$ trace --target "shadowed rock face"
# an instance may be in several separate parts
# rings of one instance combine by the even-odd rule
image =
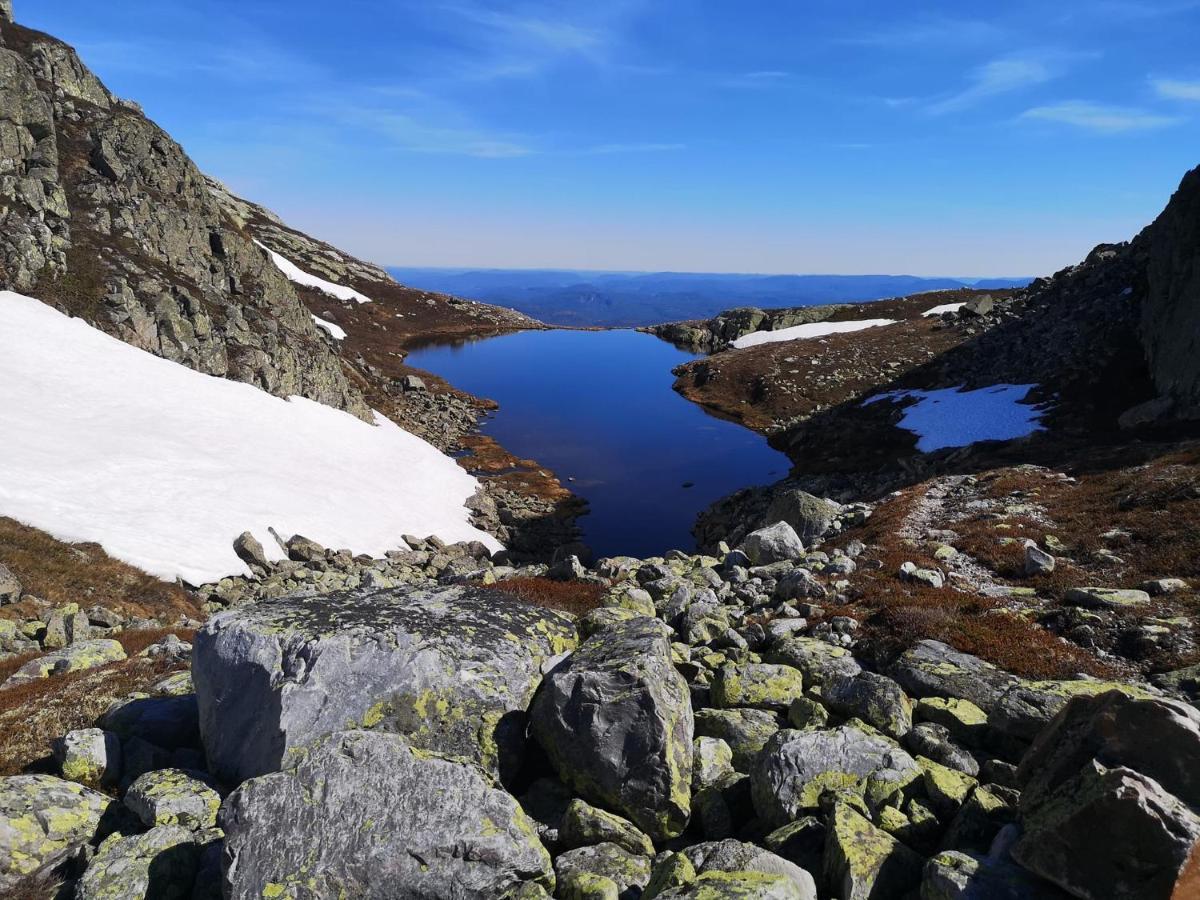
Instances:
[[[1140,239],[1149,244],[1148,293],[1142,308],[1142,334],[1153,378],[1159,392],[1175,401],[1177,415],[1189,418],[1200,417],[1200,167],[1188,173],[1167,208]]]
[[[203,176],[176,142],[131,104],[115,98],[64,43],[11,23],[11,10],[0,6],[0,209],[0,285],[51,303],[135,346],[206,373],[248,382],[281,396],[299,395],[367,417],[369,412],[357,389],[348,382],[337,354],[315,326],[291,284],[220,205]]]
[[[525,713],[540,681],[543,663],[575,646],[575,625],[566,617],[519,603],[506,596],[486,590],[451,586],[374,591],[356,590],[321,597],[267,602],[216,616],[197,634],[193,666],[203,741],[213,773],[233,783],[280,769],[295,751],[334,731],[355,727],[404,734],[412,746],[463,758],[506,780],[518,768],[524,747]]]
[[[553,885],[550,856],[538,841],[536,830],[514,798],[494,786],[478,768],[412,749],[399,735],[354,731],[334,734],[298,755],[295,768],[249,781],[228,798],[220,822],[226,833],[225,896],[237,900],[267,897],[359,897],[488,898],[504,896],[524,880]]]

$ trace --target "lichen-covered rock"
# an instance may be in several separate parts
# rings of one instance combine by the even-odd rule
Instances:
[[[1066,900],[1066,895],[1053,886],[1010,863],[955,851],[944,851],[929,859],[924,868],[920,891],[920,900]]]
[[[874,808],[921,775],[917,763],[895,743],[849,726],[823,731],[782,730],[767,743],[751,773],[754,804],[760,818],[773,827],[784,825],[819,807],[821,796],[827,791],[848,790],[863,797]]]
[[[95,837],[103,817],[112,802],[111,798],[91,789],[48,775],[20,775],[0,779],[0,892],[12,889],[26,876],[59,863]]]
[[[221,824],[226,834],[225,896],[231,900],[270,897],[320,897],[333,896],[453,898],[493,898],[528,880],[553,886],[550,860],[531,821],[510,795],[496,788],[478,767],[412,748],[403,737],[379,731],[334,733],[295,755],[295,767],[248,781],[230,796],[222,809]]]
[[[1119,589],[1099,587],[1083,587],[1067,590],[1065,597],[1065,602],[1092,609],[1117,610],[1145,606],[1152,602],[1148,592],[1136,589]]]
[[[953,769],[974,777],[979,775],[979,764],[971,754],[954,744],[946,727],[931,723],[922,723],[915,726],[904,735],[902,742],[907,750],[916,755],[923,755]]]
[[[4,565],[0,563],[0,606],[15,603],[20,599],[23,588],[20,581],[13,572]]]
[[[556,893],[561,900],[621,900],[621,890],[617,883],[605,876],[583,871],[574,871],[560,879]]]
[[[125,651],[118,641],[107,639],[96,639],[71,645],[39,657],[24,664],[4,682],[3,687],[10,687],[58,675],[97,667],[126,659]]]
[[[699,876],[694,882],[684,886],[673,888],[657,895],[662,900],[812,900],[813,895],[807,895],[785,876],[756,872],[733,872],[711,871]]]
[[[165,769],[145,773],[134,780],[127,790],[124,799],[125,805],[149,828],[166,825],[181,826],[194,831],[215,827],[221,799],[217,791],[203,781],[180,769]]]
[[[1162,698],[1136,699],[1116,691],[1093,697],[1080,697],[1071,701],[1035,741],[1020,763],[1018,778],[1023,785],[1023,805],[1035,803],[1074,776],[1093,758],[1107,767],[1125,766],[1153,779],[1165,789],[1192,807],[1200,808],[1200,710],[1182,702]]]
[[[104,840],[76,887],[75,900],[189,900],[192,896],[200,854],[195,834],[187,828],[165,824],[142,834],[127,836],[115,833]]]
[[[835,676],[854,676],[863,670],[849,651],[815,638],[800,636],[793,636],[779,642],[769,650],[765,657],[767,661],[787,665],[800,670],[807,685],[819,687]]]
[[[920,883],[923,859],[887,833],[877,828],[847,804],[837,803],[830,814],[824,861],[824,876],[833,896],[841,900],[878,900],[903,896]]]
[[[694,739],[693,747],[693,762],[692,789],[695,793],[710,785],[723,776],[733,771],[733,753],[727,742],[719,738],[701,736]]]
[[[795,887],[798,896],[812,900],[816,900],[816,886],[812,875],[802,868],[776,854],[750,843],[734,840],[720,840],[692,845],[683,851],[699,876],[711,872],[752,872],[785,878]]]
[[[912,708],[908,697],[896,682],[891,679],[873,672],[862,672],[854,676],[836,676],[826,680],[821,689],[821,701],[835,712],[847,717],[858,717],[893,738],[902,738],[912,727]]]
[[[942,815],[951,815],[960,808],[977,784],[976,780],[970,776],[923,756],[917,756],[916,761],[921,770],[926,795],[937,812]]]
[[[968,700],[953,698],[929,697],[919,700],[914,706],[914,721],[921,723],[929,723],[945,728],[953,740],[969,747],[978,747],[986,740],[988,721],[987,714],[975,704]]]
[[[1030,742],[1073,697],[1095,695],[1115,690],[1134,696],[1151,696],[1146,690],[1135,685],[1099,680],[1026,681],[972,655],[960,652],[939,641],[923,640],[904,652],[891,668],[890,674],[913,696],[966,699],[987,714],[988,726],[1005,735]]]
[[[1022,798],[1022,836],[1012,849],[1013,858],[1023,867],[1056,884],[1074,896],[1088,900],[1171,900],[1194,895],[1200,884],[1200,817],[1155,781],[1128,768],[1107,768],[1092,760],[1077,775],[1028,803]]]
[[[63,777],[72,781],[92,785],[115,783],[120,778],[121,760],[121,746],[117,735],[98,728],[72,730],[54,742],[53,752]]]
[[[830,500],[822,498],[798,489],[791,489],[777,494],[768,509],[766,517],[767,522],[785,522],[791,526],[802,541],[810,542],[825,535],[836,520],[841,510],[839,505]]]
[[[747,535],[738,548],[750,561],[753,565],[760,566],[780,562],[794,561],[803,558],[805,551],[804,544],[792,526],[786,522],[781,521],[757,530]]]
[[[729,745],[733,756],[733,765],[738,771],[748,772],[768,740],[781,729],[777,716],[769,711],[753,709],[699,709],[694,714],[695,730],[697,735],[722,739]]]
[[[506,779],[519,764],[524,749],[525,713],[540,681],[543,662],[574,647],[575,627],[567,617],[529,606],[490,590],[456,586],[345,592],[318,597],[264,602],[214,616],[197,635],[193,668],[203,739],[212,772],[233,783],[281,768],[290,753],[333,731],[360,728],[404,734],[412,746],[463,757]]]
[[[711,685],[712,704],[720,708],[746,707],[767,709],[782,712],[786,711],[794,700],[803,695],[803,676],[799,670],[786,665],[749,663],[741,665],[726,665],[717,670]]]
[[[636,896],[649,882],[652,864],[648,857],[632,853],[614,843],[601,843],[568,851],[559,855],[554,864],[556,878],[559,884],[567,884],[582,879],[585,884],[592,879],[603,878],[612,881],[621,897]]]
[[[656,619],[638,618],[614,625],[588,639],[545,678],[531,709],[532,732],[545,750],[561,779],[586,799],[624,814],[656,841],[679,835],[688,822],[691,799],[693,720],[688,686],[671,661],[670,630]]]
[[[689,858],[684,853],[674,852],[666,855],[655,864],[652,870],[650,879],[643,892],[641,900],[650,900],[674,888],[689,885],[696,881],[697,873]]]
[[[654,855],[654,846],[650,839],[630,822],[616,815],[597,808],[576,798],[568,806],[563,816],[559,831],[559,839],[562,846],[568,849],[608,842],[613,843],[632,853],[647,856]]]

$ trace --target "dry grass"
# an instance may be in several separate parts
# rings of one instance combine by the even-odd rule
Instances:
[[[537,577],[524,577],[501,581],[489,587],[512,596],[530,605],[574,615],[581,616],[600,606],[605,590],[601,585],[584,582],[560,581]]]
[[[186,629],[154,629],[128,632],[116,636],[132,658],[93,669],[38,680],[0,690],[0,775],[12,775],[43,764],[53,740],[71,730],[90,726],[115,701],[135,691],[147,689],[167,674],[180,668],[164,662],[138,658],[134,655],[172,632],[188,642],[195,633]],[[3,669],[16,669],[13,660],[4,660]],[[39,654],[28,654],[22,660],[33,658]],[[9,670],[0,673],[7,678]]]
[[[996,601],[949,588],[937,589],[899,579],[896,574],[904,561],[932,567],[937,565],[924,548],[906,545],[898,535],[924,488],[919,485],[882,504],[864,527],[852,534],[870,547],[867,557],[881,561],[883,567],[876,572],[861,567],[851,579],[857,599],[849,606],[827,610],[827,615],[848,614],[862,619],[862,646],[882,661],[889,661],[920,639],[936,639],[986,660],[1025,678],[1065,678],[1082,672],[1107,678],[1117,673],[1084,650],[1062,640],[1030,620],[1002,608]]]
[[[56,606],[75,601],[85,608],[92,605],[103,605],[123,615],[172,619],[182,616],[201,617],[201,612],[195,600],[181,587],[158,579],[110,557],[97,544],[70,544],[59,541],[45,533],[10,519],[0,517],[0,561],[18,577],[26,591]],[[0,617],[15,618],[30,613],[22,606],[0,608]]]

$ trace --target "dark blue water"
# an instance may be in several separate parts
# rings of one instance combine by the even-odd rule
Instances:
[[[790,467],[786,456],[769,448],[764,438],[736,424],[714,418],[673,391],[671,368],[696,357],[650,335],[629,331],[586,332],[550,331],[513,334],[455,346],[435,346],[412,351],[407,364],[438,374],[460,389],[498,401],[500,409],[482,428],[515,456],[534,458],[590,503],[590,512],[579,521],[596,556],[660,554],[671,548],[690,550],[695,546],[690,530],[698,513],[712,502],[740,488],[781,479]]]

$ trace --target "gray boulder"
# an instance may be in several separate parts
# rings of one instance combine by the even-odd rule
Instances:
[[[160,826],[180,826],[196,831],[215,827],[221,799],[216,790],[204,781],[181,769],[163,769],[145,773],[134,780],[125,793],[124,804],[149,828]]]
[[[927,757],[943,765],[973,777],[979,776],[979,763],[970,753],[954,744],[946,727],[932,723],[922,723],[915,726],[903,736],[903,745],[913,754]]]
[[[944,851],[929,859],[924,868],[920,894],[921,900],[1066,900],[1066,895],[1052,885],[1039,879],[1010,862],[968,854],[958,851]]]
[[[104,794],[49,775],[20,775],[0,779],[0,892],[12,890],[27,876],[60,864],[97,835],[102,818],[113,801]]]
[[[136,737],[156,746],[171,750],[182,748],[198,748],[200,744],[198,709],[196,695],[188,694],[155,697],[137,696],[117,702],[100,717],[100,726],[126,740]]]
[[[531,708],[532,732],[545,750],[561,779],[586,799],[623,814],[655,840],[678,836],[689,821],[693,722],[689,686],[672,664],[670,629],[656,619],[640,618],[615,624],[590,638],[545,678]]]
[[[810,900],[811,895],[804,894],[785,876],[765,874],[757,871],[745,872],[732,872],[710,871],[700,876],[692,883],[675,887],[654,896],[662,900]]]
[[[604,843],[614,843],[631,853],[651,857],[654,853],[654,846],[648,837],[627,820],[597,808],[576,798],[566,807],[559,830],[559,839],[563,847],[570,849]]]
[[[877,900],[903,897],[921,882],[923,859],[890,835],[875,826],[848,804],[838,802],[829,815],[824,860],[824,876],[833,896],[841,900]]]
[[[542,664],[575,645],[575,629],[568,617],[529,606],[496,592],[461,585],[344,592],[325,596],[265,602],[214,616],[196,636],[193,669],[203,740],[212,772],[230,783],[280,769],[289,753],[326,734],[352,727],[406,734],[412,746],[463,757],[506,779],[518,767],[524,748],[525,712],[541,679]]]
[[[891,679],[873,672],[862,672],[854,676],[837,676],[826,680],[821,690],[821,701],[833,711],[845,717],[857,717],[893,738],[900,739],[912,728],[912,709],[910,701],[898,684]]]
[[[1013,858],[1023,867],[1056,884],[1075,897],[1097,900],[1169,900],[1193,895],[1198,876],[1194,861],[1200,841],[1200,817],[1155,781],[1128,768],[1107,768],[1092,760],[1076,776],[1062,783],[1054,792],[1021,803],[1023,829],[1021,838],[1012,849]]]
[[[779,718],[774,714],[765,710],[742,708],[738,709],[699,709],[694,714],[695,731],[699,736],[723,739],[731,749],[735,769],[747,773],[768,740],[780,730]]]
[[[527,880],[553,886],[550,857],[538,839],[534,825],[511,796],[495,787],[479,767],[413,749],[403,737],[382,732],[351,731],[332,734],[296,755],[294,768],[248,781],[228,798],[220,816],[226,836],[225,896],[231,900],[248,900],[274,896],[402,898],[498,898]]]
[[[1108,767],[1125,766],[1151,778],[1188,805],[1200,809],[1200,712],[1188,704],[1164,698],[1136,699],[1115,691],[1097,696],[1074,698],[1038,737],[1020,762],[1017,778],[1023,786],[1022,807],[1038,803],[1094,759]]]
[[[841,507],[832,501],[818,497],[799,489],[786,491],[776,496],[769,506],[766,521],[771,522],[785,522],[791,526],[802,541],[809,542],[822,537],[828,532],[840,513]]]
[[[805,553],[805,547],[793,527],[786,522],[781,521],[767,527],[759,529],[747,535],[738,548],[745,554],[753,565],[760,566],[774,563],[801,559]]]
[[[854,676],[863,670],[848,650],[811,637],[793,636],[780,641],[765,655],[767,661],[791,666],[800,670],[807,685],[819,687],[835,676]]]
[[[739,872],[753,872],[771,876],[780,876],[788,880],[796,888],[797,896],[815,900],[817,896],[815,881],[809,872],[776,854],[750,843],[730,839],[719,841],[705,842],[688,847],[683,852],[692,864],[695,871],[701,876],[710,872],[734,873]]]
[[[72,730],[56,740],[53,745],[53,754],[63,776],[69,780],[86,784],[99,784],[108,785],[116,782],[120,778],[121,760],[121,746],[117,735],[98,728]]]
[[[269,570],[272,566],[261,543],[248,531],[238,536],[233,543],[234,552],[240,559],[248,565],[257,567],[264,570]]]
[[[821,731],[783,730],[773,737],[764,748],[751,772],[752,793],[756,812],[770,827],[778,827],[803,817],[806,813],[819,808],[821,796],[827,791],[848,790],[862,796],[872,808],[878,807],[922,774],[916,761],[892,741],[848,726]]]
[[[3,687],[11,687],[54,676],[98,667],[126,659],[126,654],[120,642],[108,639],[98,639],[80,642],[49,653],[25,663],[3,683]]]
[[[621,898],[636,898],[650,880],[652,865],[650,857],[632,853],[613,842],[605,842],[568,851],[558,856],[554,863],[559,895],[564,897],[595,898],[614,895]],[[594,892],[602,889],[604,879],[612,883],[605,893]]]
[[[192,896],[201,850],[194,833],[184,827],[165,825],[137,835],[113,834],[102,843],[76,887],[74,900],[189,900]]]

